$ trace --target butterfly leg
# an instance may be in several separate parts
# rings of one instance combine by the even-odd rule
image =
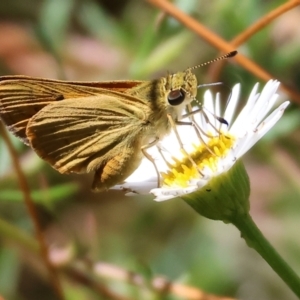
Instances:
[[[180,149],[186,156],[190,161],[195,168],[199,173],[200,175],[204,175],[203,174],[200,170],[197,165],[186,150],[185,149],[180,137],[180,136],[178,132],[175,124],[177,123],[173,120],[172,116],[168,114],[169,115],[167,115],[174,132],[179,143],[180,147]]]
[[[195,122],[194,115],[195,114],[203,111],[203,109],[202,107],[198,109],[193,111],[192,108],[191,104],[188,104],[186,107],[186,108],[188,112],[180,117],[180,119],[183,119],[188,117],[191,121],[189,122],[184,121],[176,120],[176,125],[188,125],[193,126],[194,129],[197,135],[197,136],[202,143],[203,141],[203,140],[199,131],[199,128],[197,127],[197,123]]]
[[[143,154],[153,165],[155,169],[157,177],[157,187],[160,187],[160,174],[155,162],[155,161],[151,155],[146,151],[147,149],[152,147],[156,145],[158,143],[159,139],[157,138],[155,138],[155,140],[146,145],[143,145],[141,148],[141,150]]]
[[[193,111],[192,112],[192,108],[190,104],[189,105],[188,103],[187,108],[188,113],[181,116],[181,119],[188,117],[190,118],[191,122],[186,122],[178,121],[177,119],[176,124],[179,125],[189,125],[193,126],[197,136],[200,141],[212,155],[216,154],[209,148],[204,140],[203,136],[205,136],[209,138],[211,138],[214,136],[209,135],[199,126],[195,120],[194,115],[197,113],[202,113],[207,123],[211,125],[215,131],[219,131],[209,120],[208,116],[207,115],[204,111],[203,107],[200,107],[200,108]],[[226,120],[220,117],[214,116],[221,124],[228,124]]]

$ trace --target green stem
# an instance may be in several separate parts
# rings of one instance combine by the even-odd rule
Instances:
[[[237,218],[231,223],[234,225],[240,230],[242,236],[245,240],[249,247],[255,249],[281,278],[300,299],[300,279],[298,276],[283,259],[276,251],[266,239],[258,228],[249,214],[247,214]]]

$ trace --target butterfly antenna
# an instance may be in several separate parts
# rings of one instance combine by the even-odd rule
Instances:
[[[235,50],[236,51],[232,51],[224,55],[209,61],[195,66],[188,69],[193,70],[197,68],[205,66],[218,61],[230,58],[235,56],[238,52]]]

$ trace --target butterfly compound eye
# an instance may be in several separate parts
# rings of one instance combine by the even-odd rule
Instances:
[[[185,97],[185,92],[181,89],[177,89],[179,90],[174,90],[169,93],[168,97],[168,101],[170,105],[175,106],[179,105],[184,101]]]

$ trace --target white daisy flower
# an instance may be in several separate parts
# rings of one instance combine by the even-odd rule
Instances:
[[[163,173],[164,183],[162,188],[153,189],[151,192],[156,196],[155,200],[160,201],[166,200],[193,192],[206,185],[211,179],[229,170],[235,163],[242,156],[261,138],[270,130],[281,117],[289,102],[287,101],[283,103],[276,109],[270,113],[278,97],[277,90],[280,82],[271,79],[265,86],[260,94],[257,92],[258,88],[258,84],[255,85],[246,104],[235,120],[233,120],[238,103],[240,91],[240,83],[234,86],[231,97],[222,119],[215,116],[220,116],[220,100],[219,96],[214,100],[209,90],[204,94],[203,113],[195,114],[195,120],[197,127],[201,129],[202,142],[198,142],[193,141],[193,151],[189,153],[189,157],[184,155],[176,161],[166,173]],[[191,165],[190,158],[196,163],[197,167]]]
[[[178,135],[184,147],[179,147],[179,142],[174,132],[162,141],[160,155],[153,149],[150,153],[155,160],[156,164],[162,175],[161,187],[152,189],[151,193],[156,196],[155,201],[162,201],[183,196],[196,191],[207,185],[212,179],[226,172],[265,134],[270,130],[281,117],[289,102],[287,101],[271,112],[278,97],[277,90],[280,82],[271,79],[265,86],[260,94],[258,91],[258,84],[255,85],[246,104],[236,118],[234,119],[240,93],[240,83],[234,86],[230,100],[222,117],[220,99],[218,95],[215,100],[209,90],[204,94],[203,111],[193,115],[197,130],[191,126],[177,126]],[[124,190],[139,193],[143,193],[157,182],[156,174],[150,162],[144,161],[137,171],[127,179],[125,184],[121,186]],[[165,158],[162,159],[161,152]]]

